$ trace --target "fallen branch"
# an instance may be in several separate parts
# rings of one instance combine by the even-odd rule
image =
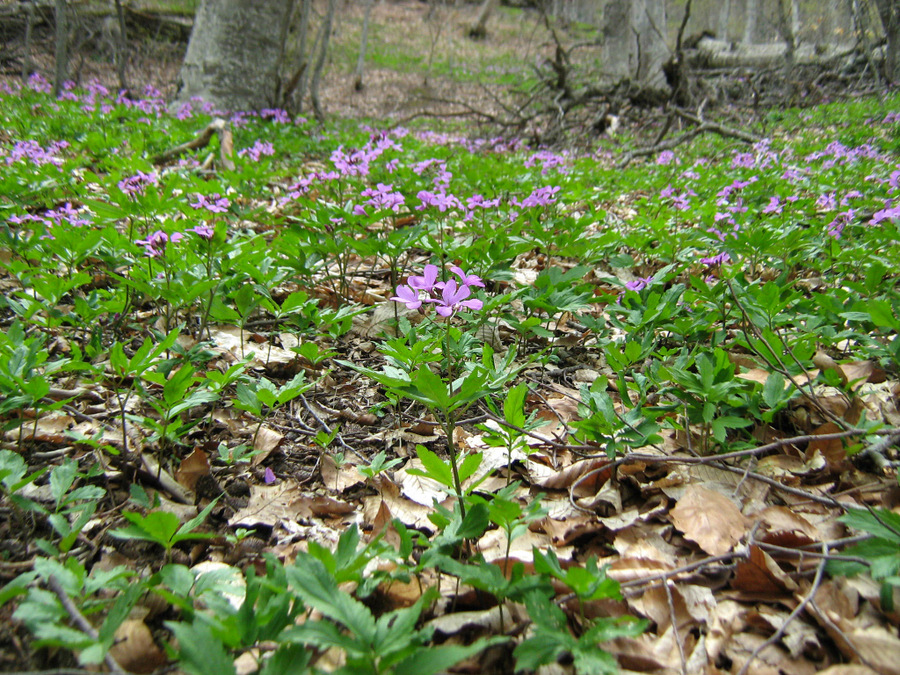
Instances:
[[[675,107],[674,109],[676,115],[697,125],[692,129],[675,138],[657,143],[651,146],[640,148],[627,152],[617,166],[620,170],[625,168],[637,157],[653,155],[665,150],[670,150],[705,133],[713,133],[726,138],[733,138],[749,144],[760,142],[762,139],[756,135],[714,122],[706,121],[699,117]]]
[[[99,640],[99,635],[96,629],[87,620],[81,613],[55,576],[50,574],[47,583],[50,588],[58,598],[66,611],[80,630],[89,636],[92,640]],[[110,670],[110,672],[119,675],[128,675],[128,672],[121,667],[112,655],[107,652],[104,657],[104,662]]]
[[[233,159],[233,136],[226,120],[220,118],[216,118],[192,140],[165,151],[152,160],[154,164],[162,164],[182,154],[208,146],[214,134],[218,134],[220,141],[220,158],[223,167],[231,172],[236,168]]]

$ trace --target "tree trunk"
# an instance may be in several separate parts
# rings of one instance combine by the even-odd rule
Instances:
[[[303,108],[303,101],[305,97],[309,78],[309,66],[310,58],[307,52],[307,45],[309,29],[309,21],[311,13],[311,4],[312,0],[302,0],[301,9],[300,26],[299,30],[300,36],[300,42],[298,50],[299,54],[299,65],[294,78],[296,81],[296,91],[288,91],[287,94],[291,101],[296,101],[296,108],[297,112],[301,112]],[[312,52],[316,48],[314,44]]]
[[[666,38],[666,16],[665,3],[658,0],[611,0],[604,9],[602,30],[604,74],[616,79],[630,78],[651,90],[665,91],[667,87],[662,65],[670,58]]]
[[[727,41],[731,8],[731,0],[722,0],[722,3],[719,9],[716,32],[719,39]]]
[[[900,3],[896,0],[874,0],[882,23],[886,41],[884,60],[884,71],[885,77],[889,82],[894,83],[900,78]]]
[[[369,0],[368,4],[366,8],[362,30],[360,46],[354,81],[354,91],[360,91],[363,89],[363,82],[364,68],[370,21],[372,10],[375,4],[375,0]]]
[[[55,69],[53,87],[53,96],[58,98],[61,92],[63,84],[67,77],[68,20],[67,19],[67,5],[66,0],[55,0],[55,21],[56,25],[55,46]]]
[[[473,39],[484,39],[487,34],[486,25],[490,16],[498,4],[498,0],[483,0],[477,18],[468,31],[468,36]]]
[[[801,24],[799,0],[791,0],[791,25],[790,23],[791,32],[794,37],[795,41],[801,30]]]
[[[783,70],[783,76],[786,84],[788,101],[793,100],[796,93],[796,88],[794,84],[794,75],[796,44],[795,34],[793,31],[794,22],[793,17],[788,15],[788,9],[785,5],[786,0],[777,0],[777,27],[785,46]],[[791,0],[793,6],[795,0]]]
[[[115,48],[115,55],[119,87],[123,91],[128,91],[128,87],[126,75],[127,55],[127,38],[125,16],[123,7],[120,0],[115,0],[115,4],[118,24],[118,33]]]
[[[33,71],[33,65],[31,57],[31,51],[32,35],[35,12],[34,3],[32,0],[28,0],[25,7],[26,17],[26,21],[24,43],[24,53],[22,65],[22,79],[27,80],[31,75]]]
[[[322,33],[317,60],[314,69],[310,86],[310,96],[314,114],[319,122],[324,121],[324,113],[319,96],[319,87],[328,49],[336,5],[336,0],[329,0],[325,19],[322,28]]]
[[[757,27],[757,22],[759,10],[758,0],[746,0],[745,5],[745,20],[743,37],[742,41],[746,44],[752,44],[756,41]]]
[[[255,110],[280,105],[280,77],[284,56],[284,42],[288,31],[280,29],[289,22],[295,0],[202,0],[196,14],[194,26],[180,74],[181,85],[177,97],[182,102],[196,96],[216,106],[230,110]]]

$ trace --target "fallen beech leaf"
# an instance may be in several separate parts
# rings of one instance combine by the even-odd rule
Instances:
[[[734,502],[719,492],[706,488],[701,485],[690,485],[670,514],[671,521],[678,530],[684,533],[685,537],[697,543],[703,551],[711,555],[721,555],[730,551],[746,532],[747,521]]]
[[[138,674],[151,673],[167,661],[166,656],[156,644],[149,629],[142,620],[127,619],[116,629],[114,644],[110,649],[110,654],[124,670]]]
[[[266,459],[269,455],[279,444],[284,437],[282,434],[263,425],[256,433],[254,443],[254,450],[258,452],[251,460],[251,465],[256,466]]]
[[[735,576],[731,584],[734,589],[753,594],[772,595],[797,590],[797,584],[789,577],[783,571],[769,555],[757,546],[751,546],[748,559],[737,564]]]
[[[589,497],[595,495],[612,474],[611,470],[599,470],[610,462],[604,458],[597,458],[576,463],[535,484],[548,489],[564,490],[568,488],[577,480],[589,472],[597,470],[592,476],[579,484],[576,490],[576,497]]]
[[[182,461],[180,466],[174,475],[175,479],[188,490],[194,491],[198,480],[202,477],[210,474],[210,467],[207,455],[201,448],[195,448],[195,450]]]

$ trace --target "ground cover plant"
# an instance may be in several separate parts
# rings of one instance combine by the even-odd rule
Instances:
[[[755,146],[712,137],[623,166],[612,144],[581,152],[550,151],[507,138],[472,139],[456,131],[343,124],[323,129],[278,110],[225,116],[196,102],[171,112],[152,89],[137,100],[118,96],[95,84],[53,100],[38,77],[2,92],[0,418],[2,422],[0,560],[4,670],[100,664],[112,672],[150,672],[173,665],[188,673],[530,672],[552,664],[576,672],[812,672],[847,662],[895,673],[900,526],[895,509],[898,375],[898,117],[896,96],[780,113],[768,119]],[[171,153],[222,115],[211,147]]]

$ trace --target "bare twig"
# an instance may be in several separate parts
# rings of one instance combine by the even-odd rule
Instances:
[[[92,640],[99,640],[99,635],[95,628],[89,623],[68,595],[55,575],[50,575],[46,583],[58,598],[66,611],[80,630],[89,636]],[[122,668],[111,654],[107,652],[104,657],[104,661],[111,672],[120,675],[128,675],[128,672]]]

